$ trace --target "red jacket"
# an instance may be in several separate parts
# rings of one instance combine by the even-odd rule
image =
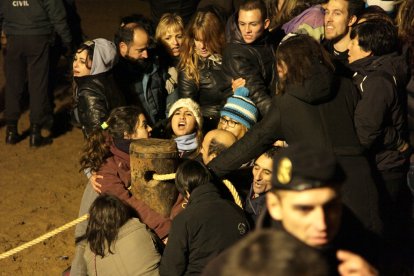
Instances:
[[[104,177],[100,179],[97,179],[98,183],[102,185],[101,189],[101,193],[104,194],[114,195],[135,209],[141,221],[156,232],[157,235],[162,239],[168,235],[171,225],[171,219],[164,217],[150,208],[147,204],[133,196],[128,189],[131,184],[130,162],[130,158],[129,154],[124,152],[119,149],[112,143],[110,147],[110,150],[113,156],[109,157],[101,167],[97,174]]]

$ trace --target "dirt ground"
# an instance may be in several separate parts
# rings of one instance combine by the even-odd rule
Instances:
[[[53,144],[44,148],[30,149],[27,138],[15,146],[4,145],[5,132],[3,112],[4,106],[4,92],[0,93],[0,254],[18,246],[50,231],[72,220],[76,219],[83,190],[86,183],[86,178],[79,171],[78,161],[83,139],[81,131],[77,129],[72,129],[68,126],[64,110],[69,106],[71,92],[68,85],[60,84],[55,93],[56,117],[59,124],[54,133],[55,137]],[[62,271],[70,265],[74,250],[74,228],[70,228],[64,232],[30,248],[7,258],[0,260],[0,275],[61,275]],[[101,37],[112,39],[118,23],[121,16],[136,13],[149,14],[148,4],[141,0],[76,0],[78,11],[82,20],[82,26],[85,33],[91,39]],[[28,112],[26,111],[19,122],[19,131],[26,131],[29,127]],[[0,69],[0,87],[2,91],[5,83],[3,70]],[[3,68],[3,57],[0,55],[0,68]]]

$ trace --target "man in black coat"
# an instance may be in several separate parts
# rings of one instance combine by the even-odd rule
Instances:
[[[349,46],[349,64],[354,73],[353,81],[362,96],[355,108],[355,126],[360,142],[367,150],[378,177],[377,184],[379,188],[380,202],[387,237],[393,240],[402,249],[410,247],[408,240],[414,241],[414,237],[409,225],[413,223],[411,216],[412,197],[407,185],[406,177],[408,169],[409,157],[412,151],[409,145],[408,133],[406,119],[406,88],[408,67],[403,56],[399,56],[395,51],[397,42],[397,33],[394,25],[383,20],[377,21],[372,20],[360,23],[351,30],[351,42]]]
[[[28,89],[30,96],[30,133],[29,146],[38,147],[52,143],[51,138],[41,136],[41,127],[49,126],[53,121],[53,111],[50,106],[48,96],[50,41],[55,31],[59,34],[64,45],[69,49],[72,41],[72,37],[66,21],[66,13],[62,1],[48,0],[41,1],[28,0],[24,1],[0,1],[0,22],[2,22],[2,29],[7,37],[7,49],[5,59],[6,86],[5,105],[5,114],[7,126],[6,135],[6,144],[17,144],[22,138],[18,133],[17,124],[21,111],[20,102],[26,81],[28,81]]]
[[[115,43],[118,49],[119,57],[119,61],[114,67],[113,72],[114,78],[119,90],[123,92],[127,103],[131,105],[140,105],[144,110],[146,117],[154,128],[153,134],[157,137],[158,133],[158,124],[166,118],[166,101],[167,93],[165,89],[165,81],[163,77],[158,62],[158,58],[154,50],[153,29],[152,22],[138,13],[122,18],[120,26],[115,36]]]
[[[241,208],[229,201],[221,198],[218,191],[210,181],[210,175],[208,171],[200,162],[193,160],[188,160],[178,167],[176,175],[176,184],[179,191],[188,201],[186,209],[179,214],[173,221],[169,235],[168,242],[161,260],[160,271],[160,275],[181,275],[200,274],[207,262],[240,239],[249,230],[249,226]]]
[[[246,86],[250,92],[250,97],[259,110],[262,117],[266,114],[269,109],[271,100],[273,93],[271,87],[273,82],[274,70],[274,55],[269,35],[268,28],[270,21],[267,17],[267,12],[266,7],[262,0],[249,0],[240,5],[237,15],[230,18],[227,25],[226,34],[228,44],[224,50],[223,55],[223,72],[234,80],[241,78],[246,80]]]

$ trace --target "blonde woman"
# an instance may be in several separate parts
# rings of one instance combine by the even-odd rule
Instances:
[[[166,89],[168,93],[167,100],[167,112],[170,107],[178,98],[178,77],[177,66],[179,59],[184,33],[184,24],[182,18],[178,15],[174,13],[165,13],[160,19],[156,29],[155,38],[160,48],[160,52],[166,81]]]

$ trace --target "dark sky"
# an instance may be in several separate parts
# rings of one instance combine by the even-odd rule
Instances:
[[[84,33],[91,39],[100,37],[110,39],[112,40],[121,17],[134,13],[140,13],[149,16],[149,6],[147,1],[141,0],[76,0],[77,9],[81,19],[81,23]]]

